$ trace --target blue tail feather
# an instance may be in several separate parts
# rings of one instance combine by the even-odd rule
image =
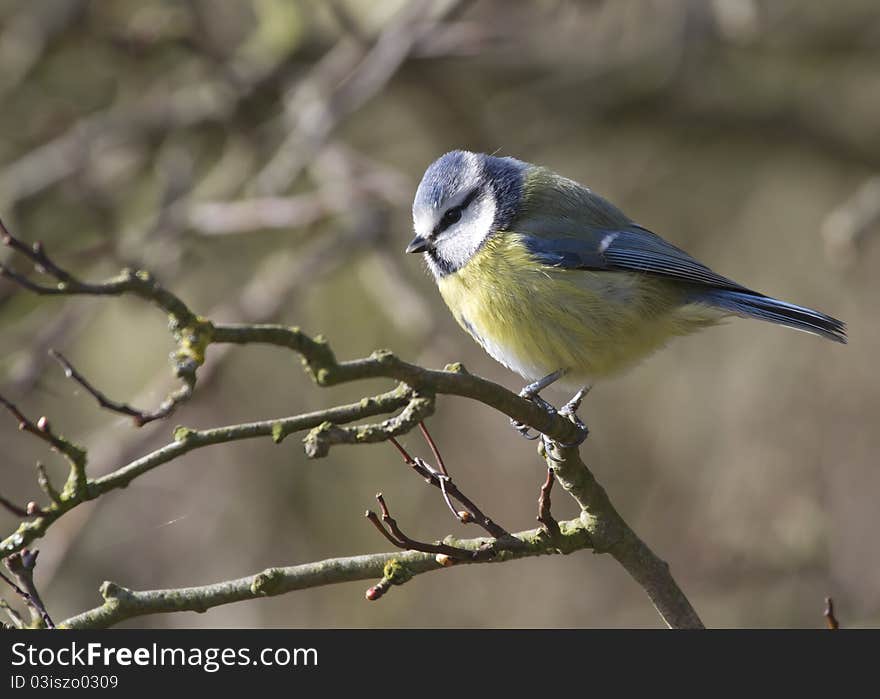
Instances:
[[[724,310],[736,315],[768,321],[821,336],[840,343],[847,343],[845,323],[821,312],[751,292],[722,289],[711,289],[702,292],[697,296],[698,301]]]

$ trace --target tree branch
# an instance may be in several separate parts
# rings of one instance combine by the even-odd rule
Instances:
[[[34,573],[39,551],[23,550],[5,558],[4,562],[6,566],[16,579],[18,584],[0,572],[0,578],[12,588],[26,603],[31,610],[34,625],[52,629],[56,628],[45,606],[37,589],[34,579]]]
[[[109,296],[134,295],[150,302],[166,312],[169,318],[169,326],[178,348],[172,355],[174,372],[182,385],[170,394],[156,410],[150,413],[136,412],[133,418],[138,426],[166,417],[192,396],[196,381],[196,371],[204,362],[204,353],[209,341],[210,324],[198,317],[175,295],[163,288],[148,271],[125,269],[117,276],[103,282],[95,283],[83,282],[54,262],[39,241],[29,245],[12,235],[0,220],[0,241],[32,263],[36,271],[55,279],[55,285],[39,284],[0,262],[0,275],[39,295],[56,296]],[[98,399],[100,404],[109,407],[108,401],[77,373],[62,357],[60,361],[69,375],[83,385],[86,390]]]
[[[376,378],[395,379],[415,388],[436,393],[470,398],[491,407],[520,422],[527,424],[551,438],[564,442],[574,442],[580,433],[578,428],[564,416],[549,414],[534,403],[519,396],[503,386],[471,374],[459,363],[449,365],[443,370],[431,370],[403,361],[387,350],[377,350],[367,358],[338,362],[326,341],[320,336],[313,339],[298,328],[278,325],[250,325],[216,324],[213,328],[211,341],[215,343],[254,344],[269,344],[290,349],[301,355],[307,371],[318,385],[327,387],[354,381]]]
[[[434,554],[411,551],[398,551],[324,560],[296,566],[272,568],[255,575],[204,586],[162,590],[134,591],[106,581],[99,590],[104,600],[102,605],[60,622],[59,628],[82,629],[106,628],[125,620],[145,615],[185,611],[204,612],[213,607],[231,603],[288,593],[293,591],[340,583],[373,579],[385,576],[388,565],[408,579],[420,574],[443,569],[444,565],[438,562]],[[590,533],[582,520],[560,521],[562,536],[560,540],[551,542],[542,527],[512,534],[522,545],[514,550],[500,550],[492,559],[463,561],[459,565],[478,563],[500,563],[529,557],[567,553],[590,548]],[[457,548],[476,552],[494,540],[485,537],[461,540],[448,537],[442,543]]]
[[[411,388],[400,386],[392,391],[351,404],[285,418],[231,425],[204,430],[195,430],[179,426],[174,433],[174,441],[99,478],[89,479],[82,489],[75,491],[67,488],[58,495],[58,500],[41,509],[40,515],[29,521],[22,522],[16,531],[0,542],[0,552],[7,555],[17,552],[44,535],[50,526],[65,513],[77,506],[113,490],[126,487],[132,480],[184,454],[202,447],[260,437],[271,437],[277,444],[290,434],[326,424],[346,423],[395,410],[421,398],[413,398]],[[375,440],[375,434],[368,430],[368,437]]]
[[[389,440],[401,454],[405,462],[419,475],[431,485],[440,489],[446,504],[458,521],[464,524],[473,522],[485,529],[489,535],[497,539],[508,537],[509,533],[483,512],[469,497],[464,494],[452,480],[435,443],[424,424],[420,423],[420,428],[434,455],[438,465],[439,470],[429,466],[423,459],[411,456],[407,450],[392,436]],[[458,511],[453,504],[452,499],[456,500],[467,509]]]
[[[610,553],[646,592],[660,615],[670,628],[699,629],[705,628],[696,612],[672,576],[668,564],[657,556],[635,533],[616,510],[604,490],[581,459],[578,448],[563,448],[554,442],[545,454],[547,464],[561,485],[581,506],[581,519],[591,533],[593,548],[596,553]]]
[[[35,283],[2,263],[0,273],[35,293],[54,295],[136,295],[167,312],[178,349],[174,356],[175,372],[183,384],[156,412],[157,417],[166,416],[193,393],[197,368],[203,364],[210,344],[268,344],[295,351],[315,383],[322,387],[375,378],[395,379],[399,385],[392,391],[351,404],[295,416],[203,430],[176,427],[174,441],[97,479],[86,477],[86,452],[53,432],[45,416],[34,424],[6,399],[0,399],[22,427],[64,454],[71,464],[71,475],[60,494],[44,484],[51,501],[45,508],[33,507],[34,517],[0,543],[4,556],[20,552],[64,513],[111,490],[127,486],[133,479],[196,448],[245,439],[270,437],[277,443],[296,431],[310,430],[303,441],[308,457],[324,457],[333,445],[385,442],[416,427],[434,411],[436,393],[472,398],[542,433],[552,441],[545,454],[548,467],[583,510],[577,523],[550,524],[549,491],[553,481],[545,483],[539,509],[544,527],[517,535],[518,544],[451,484],[433,440],[426,435],[439,466],[437,487],[460,500],[496,538],[425,544],[406,538],[380,500],[389,533],[374,515],[373,521],[396,546],[422,548],[422,552],[399,554],[390,570],[391,554],[310,564],[201,588],[136,593],[109,582],[102,587],[105,605],[65,622],[72,627],[100,627],[140,614],[185,610],[201,611],[219,604],[323,584],[373,577],[381,566],[383,579],[366,594],[374,600],[391,586],[412,578],[409,562],[421,573],[454,561],[501,560],[592,547],[596,553],[610,552],[645,590],[666,623],[673,628],[702,628],[701,622],[666,566],[626,524],[575,450],[558,445],[575,441],[581,430],[564,415],[548,412],[497,384],[469,374],[459,363],[440,371],[409,364],[383,349],[363,358],[339,362],[326,341],[288,326],[216,324],[195,314],[182,300],[159,285],[148,273],[128,271],[101,284],[83,282],[54,263],[40,244],[26,245],[0,226],[4,243],[33,263],[37,271],[56,279],[54,287]],[[141,413],[108,399],[61,358],[66,369],[101,405],[116,412]],[[342,426],[380,414],[394,414],[380,423]],[[410,457],[407,462],[437,478],[424,462]]]

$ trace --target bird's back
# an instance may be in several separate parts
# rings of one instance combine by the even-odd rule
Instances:
[[[595,230],[617,230],[631,226],[633,222],[619,209],[610,202],[577,182],[561,176],[546,168],[531,166],[524,178],[522,197],[518,214],[510,226],[511,230],[540,237],[578,237]]]

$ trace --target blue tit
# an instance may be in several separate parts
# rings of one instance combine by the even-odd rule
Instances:
[[[728,315],[760,319],[846,343],[845,324],[821,312],[766,296],[724,277],[626,216],[621,210],[586,187],[547,169],[515,159],[453,150],[429,165],[417,190],[413,206],[415,236],[405,252],[422,253],[443,298],[458,323],[497,361],[532,382],[521,394],[549,408],[537,392],[554,382],[571,390],[585,389],[595,380],[619,374],[676,337],[715,325]],[[585,391],[580,390],[567,408],[572,415]]]

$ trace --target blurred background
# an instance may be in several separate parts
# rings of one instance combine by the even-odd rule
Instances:
[[[646,225],[721,272],[754,288],[846,319],[852,340],[846,347],[766,324],[739,320],[672,344],[624,378],[598,385],[580,412],[592,429],[583,456],[634,530],[666,561],[708,626],[822,627],[823,596],[833,594],[844,627],[880,624],[880,467],[877,298],[880,284],[880,7],[875,0],[748,0],[442,1],[1,0],[0,17],[0,212],[10,229],[27,240],[43,240],[59,261],[92,280],[130,266],[148,268],[196,310],[214,320],[291,323],[327,337],[340,358],[356,358],[381,347],[433,368],[460,360],[472,371],[517,390],[522,380],[493,362],[455,325],[419,259],[401,252],[411,236],[410,203],[422,171],[436,156],[456,147],[518,156],[587,183]],[[202,584],[247,575],[264,568],[389,549],[362,515],[381,489],[406,532],[420,540],[480,533],[452,521],[439,496],[403,465],[391,444],[336,448],[326,460],[308,461],[296,437],[276,447],[269,439],[199,450],[63,517],[42,541],[37,577],[50,612],[58,620],[100,603],[97,588],[105,578],[136,589]],[[101,475],[169,441],[174,424],[207,427],[325,408],[390,386],[382,382],[319,390],[301,372],[298,360],[279,349],[211,347],[194,399],[166,422],[136,429],[130,421],[101,411],[46,354],[56,347],[111,397],[154,408],[172,385],[167,357],[172,348],[163,313],[134,299],[37,298],[0,279],[0,392],[90,450],[90,475]],[[134,626],[385,627],[660,626],[649,599],[612,559],[586,553],[464,568],[419,577],[376,603],[364,602],[364,581],[188,614],[138,618]],[[461,399],[442,398],[430,425],[458,485],[508,530],[532,528],[544,464],[498,413]],[[32,468],[39,458],[61,483],[65,464],[4,416],[0,420],[0,494],[19,503],[41,499]],[[574,503],[560,493],[553,498],[556,517],[575,516]],[[402,440],[415,454],[429,455],[417,432]],[[4,537],[18,520],[0,510]]]

